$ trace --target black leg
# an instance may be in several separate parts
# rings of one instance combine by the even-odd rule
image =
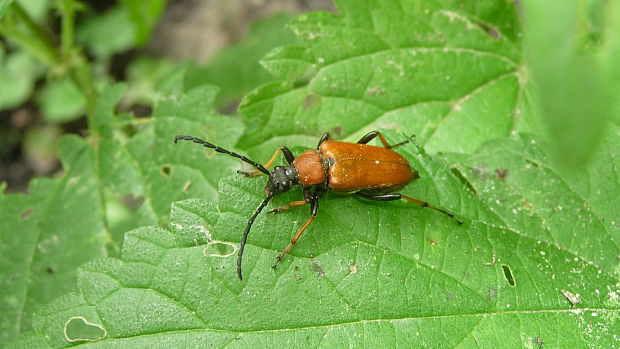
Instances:
[[[395,200],[404,199],[408,201],[419,205],[423,207],[427,207],[434,210],[444,214],[450,217],[456,221],[460,224],[462,224],[462,222],[455,218],[454,215],[444,210],[429,204],[428,202],[423,201],[413,198],[409,196],[398,193],[380,194],[376,195],[359,192],[356,194],[362,197],[373,200],[382,201],[391,201]]]
[[[295,158],[291,151],[286,147],[284,146],[280,149],[282,149],[282,152],[286,160],[289,165],[292,165]]]
[[[328,132],[327,132],[323,134],[323,135],[320,139],[317,146],[317,150],[318,150],[322,143],[330,139],[330,136]]]
[[[400,200],[402,197],[402,195],[398,193],[381,194],[377,195],[363,193],[361,192],[355,193],[360,196],[371,200],[382,201],[387,201]]]
[[[360,144],[366,144],[378,136],[380,140],[385,148],[390,149],[394,148],[407,143],[410,141],[406,140],[400,143],[391,146],[379,131],[372,131],[362,137],[357,143]]]

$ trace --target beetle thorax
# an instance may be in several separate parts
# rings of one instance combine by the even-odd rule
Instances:
[[[297,171],[300,185],[304,187],[308,187],[326,182],[326,171],[328,166],[325,160],[317,150],[308,150],[297,157],[294,162],[294,165]]]
[[[298,176],[297,171],[294,166],[277,166],[272,170],[265,188],[266,193],[280,194],[290,190],[293,186],[298,184]]]

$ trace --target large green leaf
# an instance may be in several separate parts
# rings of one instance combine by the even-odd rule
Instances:
[[[550,139],[556,147],[557,158],[568,167],[582,167],[588,160],[601,139],[608,121],[620,114],[617,109],[620,96],[617,86],[620,76],[620,66],[617,61],[620,54],[620,7],[617,2],[568,0],[562,2],[525,0],[523,4],[523,15],[526,19],[524,28],[525,46],[524,52],[528,55],[528,70],[532,80],[536,81],[540,112]],[[549,22],[551,15],[558,19]]]
[[[42,305],[74,288],[76,268],[85,262],[106,256],[105,244],[107,236],[105,226],[101,195],[93,157],[93,150],[82,140],[73,136],[62,138],[60,154],[66,173],[60,179],[39,179],[30,184],[29,195],[16,194],[0,196],[0,262],[2,294],[0,298],[0,342],[4,342],[31,327],[32,313]]]
[[[152,118],[146,119],[133,119],[125,115],[115,115],[113,110],[121,95],[122,89],[116,88],[109,94],[101,97],[108,100],[104,109],[98,111],[95,120],[102,137],[99,145],[100,169],[106,188],[115,195],[129,195],[139,202],[138,217],[138,224],[165,223],[172,202],[187,198],[200,197],[215,201],[217,193],[217,184],[220,178],[241,166],[233,159],[218,157],[207,165],[204,148],[199,146],[175,145],[172,141],[177,134],[190,134],[211,140],[223,146],[231,148],[243,131],[243,126],[239,121],[228,117],[217,115],[213,112],[213,102],[218,91],[214,86],[204,86],[185,92],[182,83],[184,73],[179,73],[169,79],[153,97],[155,105]],[[133,126],[137,132],[130,136],[121,130],[128,126]]]
[[[210,162],[206,161],[204,148],[198,146],[176,145],[172,141],[176,134],[187,133],[217,141],[224,146],[232,147],[244,129],[240,121],[214,114],[212,104],[218,88],[206,86],[184,93],[181,83],[184,74],[180,74],[156,95],[154,117],[147,119],[136,119],[126,115],[115,115],[114,110],[125,88],[120,84],[104,90],[92,125],[98,135],[87,141],[75,136],[63,136],[59,152],[66,173],[60,179],[37,180],[31,186],[29,195],[0,195],[0,259],[3,292],[0,298],[0,313],[1,343],[30,328],[32,314],[39,306],[75,288],[75,269],[86,262],[110,255],[117,255],[126,230],[145,224],[160,224],[166,222],[172,201],[196,197],[213,201],[217,200],[217,185],[219,178],[241,167],[234,159],[219,157]],[[125,132],[129,128],[133,129],[133,134]]]
[[[263,60],[263,65],[282,80],[261,87],[246,97],[241,110],[248,118],[248,135],[241,140],[240,147],[249,148],[265,143],[277,146],[284,140],[303,145],[304,137],[284,138],[291,135],[318,137],[321,133],[330,130],[335,134],[353,139],[372,129],[380,127],[399,128],[417,136],[430,152],[443,151],[471,152],[484,141],[519,131],[538,131],[535,120],[529,111],[528,89],[522,65],[518,37],[514,33],[518,26],[516,11],[511,1],[477,1],[475,5],[454,0],[448,2],[383,0],[360,2],[338,1],[341,14],[311,13],[300,16],[289,25],[304,43],[304,47],[288,47],[275,50]]]
[[[191,87],[206,84],[214,84],[223,89],[219,95],[217,104],[228,108],[232,105],[236,105],[245,94],[264,83],[275,78],[266,71],[260,67],[259,60],[269,51],[278,46],[295,44],[297,41],[295,37],[290,31],[285,29],[285,24],[291,20],[291,16],[282,13],[267,18],[258,20],[251,25],[247,34],[243,39],[218,53],[209,59],[208,63],[202,66],[190,63],[186,77],[186,86]]]
[[[124,236],[122,257],[102,259],[83,266],[78,273],[78,288],[40,309],[33,319],[34,330],[12,342],[13,347],[62,347],[80,344],[106,347],[199,346],[302,346],[537,347],[614,347],[619,324],[618,211],[617,149],[620,145],[620,128],[611,125],[590,167],[581,171],[564,171],[554,164],[544,139],[521,131],[540,132],[529,111],[529,89],[520,62],[517,17],[510,1],[444,2],[414,1],[341,2],[341,16],[319,13],[303,15],[291,24],[307,45],[277,49],[263,60],[263,65],[282,79],[250,94],[243,105],[249,131],[242,136],[243,128],[236,119],[217,116],[211,112],[215,89],[204,86],[185,93],[180,74],[159,90],[153,119],[138,120],[112,112],[122,91],[117,87],[107,91],[96,116],[98,174],[106,197],[128,194],[143,200],[136,223],[155,223],[159,227],[143,227],[126,234],[112,234],[115,242]],[[244,260],[244,282],[235,275],[236,248],[250,214],[263,198],[264,178],[220,177],[241,166],[235,160],[188,143],[173,145],[171,139],[177,133],[193,134],[228,148],[236,142],[260,162],[281,145],[314,147],[321,132],[331,131],[335,138],[353,140],[363,133],[380,127],[399,128],[400,133],[385,131],[390,141],[397,142],[414,133],[430,153],[412,142],[397,149],[422,175],[402,192],[455,213],[463,225],[442,214],[402,202],[377,202],[329,193],[322,197],[318,217],[275,272],[270,267],[275,257],[309,216],[307,206],[276,215],[260,215],[250,236]],[[267,209],[301,198],[298,189],[275,199]],[[169,216],[170,201],[189,199],[175,203]],[[119,132],[129,127],[135,134]]]
[[[551,347],[613,347],[618,321],[618,227],[605,212],[598,212],[548,160],[547,147],[535,136],[519,136],[486,143],[472,156],[460,156],[449,162],[428,155],[412,144],[398,148],[421,173],[421,178],[404,192],[452,211],[465,223],[461,225],[439,213],[402,202],[373,202],[329,193],[322,199],[318,217],[275,272],[270,267],[276,255],[309,214],[305,208],[276,215],[261,215],[255,225],[245,253],[244,282],[235,275],[236,245],[248,217],[262,197],[263,180],[232,177],[222,180],[217,207],[203,200],[182,201],[173,206],[170,228],[141,228],[126,235],[122,260],[110,259],[93,262],[80,269],[78,291],[47,305],[35,319],[35,332],[13,343],[15,347],[40,342],[52,347],[69,346],[76,339],[92,339],[95,346],[149,347],[163,343],[218,347],[233,343],[242,347],[298,345],[330,347],[335,346],[513,347],[545,345]],[[608,187],[603,173],[593,172],[587,187],[594,192]],[[301,195],[296,191],[274,201],[273,208]],[[618,129],[608,140],[618,147]],[[614,157],[602,151],[600,157]],[[391,141],[400,138],[389,133]],[[619,192],[617,180],[612,189]]]

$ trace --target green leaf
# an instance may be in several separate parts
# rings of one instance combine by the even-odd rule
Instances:
[[[267,18],[258,20],[251,25],[248,34],[241,40],[211,57],[208,63],[203,65],[188,61],[182,64],[182,68],[186,70],[184,85],[186,90],[209,84],[218,86],[221,90],[216,99],[216,105],[218,109],[228,111],[240,101],[243,95],[261,84],[273,79],[271,75],[260,67],[259,60],[265,53],[279,45],[292,44],[296,42],[294,35],[283,27],[292,18],[286,14],[278,14]],[[167,59],[144,56],[133,60],[128,67],[127,72],[129,85],[128,102],[150,104],[149,96],[158,85],[179,70],[179,64]]]
[[[48,0],[17,0],[17,1],[31,17],[38,21],[43,21],[48,12],[53,5],[53,3]]]
[[[617,176],[620,127],[606,124],[605,139],[586,170],[562,170],[552,159],[550,147],[541,137],[519,131],[542,133],[531,113],[530,86],[522,67],[517,18],[512,1],[445,2],[443,8],[430,1],[340,2],[340,16],[323,13],[303,15],[291,25],[305,40],[304,45],[274,50],[261,63],[280,78],[246,96],[247,134],[238,120],[214,114],[215,87],[186,88],[181,72],[159,85],[153,118],[137,119],[113,111],[123,91],[122,85],[107,89],[93,119],[94,161],[106,205],[106,221],[118,216],[119,202],[136,201],[135,221],[116,224],[116,228],[149,223],[157,226],[139,228],[129,233],[111,232],[110,240],[122,246],[122,257],[93,261],[78,270],[78,287],[38,310],[31,323],[34,330],[18,337],[9,347],[94,345],[131,347],[172,346],[285,346],[291,343],[331,347],[476,347],[614,347],[618,322],[619,186]],[[244,178],[233,173],[243,166],[236,160],[188,142],[172,144],[174,134],[195,135],[232,150],[237,143],[258,161],[267,159],[279,145],[288,145],[297,155],[303,148],[314,148],[321,132],[331,131],[334,138],[355,141],[361,134],[381,126],[399,128],[400,134],[381,129],[393,144],[415,133],[418,140],[397,148],[422,177],[402,192],[454,213],[464,224],[432,210],[403,202],[377,202],[329,192],[322,197],[318,216],[275,271],[270,268],[276,256],[309,217],[307,206],[276,215],[260,215],[253,226],[244,257],[244,282],[236,279],[236,249],[251,213],[263,198],[264,178]],[[274,199],[268,210],[302,197],[298,188]]]
[[[35,81],[42,73],[42,66],[31,56],[23,51],[16,51],[5,55],[4,49],[0,46],[0,92],[0,109],[9,109],[17,107],[26,101],[30,96],[33,90]]]
[[[213,110],[213,102],[218,91],[215,87],[205,86],[184,92],[182,71],[169,79],[153,98],[155,102],[152,118],[139,120],[126,115],[115,115],[114,108],[124,91],[124,86],[115,86],[102,95],[101,107],[95,113],[94,126],[101,135],[97,153],[102,184],[112,201],[112,209],[117,211],[119,203],[128,209],[127,214],[137,217],[134,223],[128,223],[134,227],[147,224],[166,224],[171,203],[178,200],[196,197],[217,200],[217,183],[221,177],[240,167],[234,159],[218,157],[209,163],[214,169],[208,165],[207,157],[212,157],[201,146],[185,144],[173,144],[173,138],[179,134],[189,134],[210,140],[230,149],[244,130],[240,121],[215,114]],[[122,241],[124,230],[114,230],[118,245]],[[127,134],[126,127],[135,128],[135,134]],[[119,226],[126,227],[125,223],[117,222]]]
[[[472,152],[484,141],[519,131],[538,131],[538,127],[529,110],[530,99],[521,61],[520,42],[514,32],[518,26],[516,11],[509,1],[480,1],[473,5],[462,5],[463,1],[448,1],[448,6],[440,6],[431,1],[371,1],[363,3],[338,1],[341,15],[320,12],[301,15],[289,25],[304,44],[303,48],[278,49],[266,57],[264,63],[270,71],[280,77],[282,81],[266,85],[247,95],[239,110],[247,116],[248,134],[238,146],[253,151],[260,144],[276,145],[269,140],[298,141],[304,137],[282,138],[289,135],[318,136],[327,130],[338,136],[352,140],[375,128],[399,128],[416,135],[430,152],[445,151]],[[501,23],[487,22],[479,16]]]
[[[146,224],[162,224],[167,222],[171,204],[175,200],[199,197],[213,201],[217,200],[217,184],[220,178],[241,167],[235,159],[223,157],[207,160],[214,155],[194,144],[173,144],[173,138],[178,134],[190,134],[211,140],[231,149],[243,131],[242,122],[228,117],[217,115],[213,112],[213,103],[218,89],[206,86],[183,92],[183,75],[181,72],[157,93],[153,118],[147,119],[135,119],[127,115],[116,115],[115,109],[125,90],[123,84],[109,87],[103,91],[93,119],[93,131],[99,135],[96,142],[88,142],[75,136],[61,137],[60,154],[66,174],[59,180],[39,180],[32,183],[29,195],[0,195],[0,239],[3,289],[7,290],[0,299],[2,309],[0,321],[3,342],[30,328],[32,314],[43,304],[73,288],[77,266],[100,257],[117,255],[126,230]],[[134,133],[126,133],[127,128],[133,128]]]
[[[297,42],[295,37],[290,31],[285,29],[285,24],[292,19],[288,14],[278,14],[271,17],[259,20],[252,24],[247,35],[240,41],[234,44],[210,58],[207,64],[202,67],[191,63],[186,78],[187,87],[199,86],[205,84],[214,84],[223,89],[217,99],[217,104],[226,107],[236,103],[247,93],[261,84],[274,79],[268,72],[261,68],[258,62],[262,56],[275,47],[282,45],[290,45]]]
[[[125,89],[120,85],[112,88],[102,96],[102,107],[96,111],[94,125],[102,137],[99,147],[100,174],[104,187],[114,195],[137,203],[137,225],[166,223],[171,203],[178,200],[196,197],[202,197],[212,201],[217,199],[217,184],[220,178],[241,167],[235,159],[217,157],[211,161],[206,161],[210,154],[205,152],[204,148],[194,144],[173,144],[173,138],[179,134],[189,134],[210,140],[230,149],[244,130],[241,122],[232,118],[218,115],[213,110],[213,102],[218,91],[216,87],[206,86],[192,89],[186,93],[182,82],[184,73],[180,72],[168,80],[153,97],[155,105],[152,118],[142,120],[115,114],[114,109]],[[123,131],[125,127],[135,125],[137,133],[129,136]]]
[[[3,292],[0,298],[0,342],[4,342],[31,328],[32,313],[44,304],[74,288],[76,268],[86,262],[105,256],[106,233],[101,198],[97,181],[96,170],[92,161],[92,151],[84,141],[74,136],[65,136],[60,143],[60,157],[66,172],[60,179],[37,179],[29,187],[29,195],[15,194],[0,196],[0,266]]]
[[[527,18],[525,31],[529,64],[533,80],[537,82],[542,119],[555,146],[558,157],[568,167],[584,167],[595,147],[603,137],[608,120],[617,113],[616,109],[620,96],[616,88],[620,73],[618,61],[619,46],[617,33],[620,21],[620,10],[615,3],[605,4],[599,1],[574,1],[554,2],[524,1],[524,14]],[[582,24],[590,13],[609,20],[599,31]],[[549,21],[550,16],[555,16],[559,20]]]
[[[95,56],[102,57],[108,57],[116,53],[123,52],[135,46],[136,42],[136,28],[130,19],[126,7],[118,6],[102,14],[88,18],[78,29],[77,36],[78,42],[88,48]]]
[[[49,81],[39,92],[37,99],[45,119],[50,122],[59,123],[74,120],[83,115],[84,115],[86,104],[85,97],[70,79],[65,78],[60,80]]]
[[[120,0],[120,3],[125,7],[130,19],[133,23],[135,30],[135,40],[138,45],[143,45],[148,41],[155,26],[162,14],[166,4],[166,0],[141,1],[139,0]]]
[[[2,19],[4,17],[8,10],[10,6],[10,4],[15,0],[0,0],[0,19]]]
[[[132,60],[129,64],[126,71],[128,88],[125,98],[127,105],[133,105],[138,104],[153,105],[153,97],[156,93],[158,87],[163,81],[167,81],[172,76],[176,75],[179,70],[178,63],[168,59],[162,58],[158,58],[147,56],[139,56]]]
[[[72,345],[64,334],[68,324],[77,319],[105,332],[105,339],[89,338],[103,345],[148,346],[163,343],[223,346],[233,341],[239,346],[281,345],[293,341],[311,346],[408,346],[460,346],[509,347],[532,346],[542,343],[550,347],[613,346],[618,320],[618,227],[612,218],[597,210],[549,160],[547,146],[537,137],[523,135],[485,143],[474,155],[456,155],[449,161],[429,155],[411,143],[397,148],[420,173],[421,179],[406,188],[403,192],[451,211],[466,222],[461,226],[445,215],[404,202],[377,202],[329,193],[323,197],[317,218],[275,271],[270,268],[276,255],[309,215],[305,208],[276,215],[259,215],[244,255],[244,282],[236,279],[234,250],[224,254],[209,252],[212,244],[236,246],[249,215],[263,198],[263,181],[235,176],[221,180],[218,205],[195,199],[174,204],[169,228],[140,228],[126,235],[122,260],[109,259],[93,262],[79,269],[79,292],[61,298],[42,309],[35,321],[36,332],[13,343],[14,347],[36,340],[45,340],[52,348]],[[601,172],[593,172],[587,186],[592,192],[608,187]],[[276,207],[300,196],[299,190],[275,199],[269,207]],[[620,138],[617,127],[608,141],[617,147]],[[387,133],[393,143],[403,136]],[[598,155],[608,159],[612,154],[602,152]],[[619,193],[617,180],[611,188]],[[617,204],[607,212],[618,212]]]

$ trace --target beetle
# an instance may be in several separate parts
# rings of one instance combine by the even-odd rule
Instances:
[[[272,268],[276,268],[281,259],[286,255],[317,215],[319,206],[319,195],[326,191],[355,194],[366,199],[382,201],[388,201],[404,199],[415,204],[435,210],[448,216],[460,223],[451,213],[422,201],[397,192],[419,177],[418,171],[412,168],[406,158],[391,149],[408,142],[408,140],[391,146],[380,132],[372,131],[365,135],[356,143],[341,142],[330,139],[329,133],[325,133],[320,139],[316,149],[305,151],[296,158],[286,146],[279,147],[267,162],[262,165],[244,156],[212,144],[196,137],[179,135],[174,138],[175,144],[179,140],[187,140],[239,159],[255,167],[253,172],[239,172],[250,178],[264,173],[269,176],[264,191],[267,196],[260,204],[248,221],[239,248],[237,263],[237,274],[239,279],[243,280],[241,267],[243,253],[250,230],[257,216],[274,196],[288,191],[296,185],[302,186],[304,200],[291,202],[284,206],[273,209],[268,213],[279,213],[294,207],[309,204],[311,215],[297,232],[283,251],[278,255]],[[288,166],[275,166],[271,172],[268,169],[281,152],[288,163]],[[366,144],[378,136],[384,147],[373,146]]]

